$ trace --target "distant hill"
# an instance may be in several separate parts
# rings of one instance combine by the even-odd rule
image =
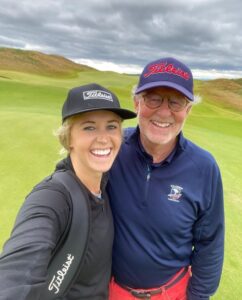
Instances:
[[[0,70],[7,70],[16,71],[48,76],[69,77],[75,76],[79,72],[91,70],[96,70],[92,68],[84,65],[78,64],[61,56],[57,55],[50,55],[35,51],[27,51],[18,49],[8,48],[0,48]]]
[[[14,71],[39,75],[66,78],[75,77],[80,72],[95,70],[99,74],[102,72],[85,65],[78,64],[64,57],[57,55],[50,55],[35,51],[31,51],[9,48],[0,48],[0,70]],[[195,93],[201,95],[204,101],[207,101],[225,108],[232,109],[232,110],[242,112],[242,78],[240,79],[220,79],[203,81],[199,80],[195,80]],[[117,74],[120,79],[121,74]],[[113,74],[114,78],[116,75],[114,72]]]
[[[197,86],[197,92],[209,101],[217,104],[225,108],[232,109],[242,112],[242,79],[215,79],[217,80],[200,81]]]

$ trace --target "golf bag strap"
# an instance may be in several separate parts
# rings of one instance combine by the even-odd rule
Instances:
[[[41,295],[41,299],[49,300],[62,298],[67,293],[71,285],[75,280],[81,270],[85,254],[87,248],[90,226],[90,209],[88,199],[88,194],[85,188],[73,172],[69,170],[65,170],[61,171],[58,171],[52,174],[51,179],[58,184],[63,185],[70,200],[70,208],[69,224],[62,236],[55,249],[48,267],[47,283]]]

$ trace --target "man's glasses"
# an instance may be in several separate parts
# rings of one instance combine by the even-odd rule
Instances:
[[[162,104],[165,98],[167,99],[169,109],[174,112],[178,112],[183,110],[187,105],[190,102],[184,97],[173,95],[167,96],[163,96],[156,94],[145,94],[147,95],[143,95],[144,102],[147,107],[151,109],[155,109],[159,108]]]

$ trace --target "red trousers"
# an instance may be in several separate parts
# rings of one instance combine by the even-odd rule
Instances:
[[[134,300],[141,299],[146,300],[144,299],[159,300],[187,300],[186,293],[187,287],[191,274],[190,269],[186,268],[183,268],[176,274],[165,284],[159,288],[147,289],[132,289],[128,287],[121,286],[116,283],[113,278],[110,283],[109,294],[109,300]]]

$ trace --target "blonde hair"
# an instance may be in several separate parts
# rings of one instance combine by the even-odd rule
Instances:
[[[70,137],[71,129],[76,120],[80,115],[80,114],[69,117],[69,118],[66,119],[60,127],[56,130],[55,135],[59,140],[60,144],[62,145],[62,149],[60,150],[60,154],[65,154],[67,151],[69,154],[70,150]]]
[[[59,152],[60,154],[61,155],[65,155],[67,152],[69,155],[70,151],[70,141],[71,129],[73,125],[80,116],[82,113],[76,115],[68,117],[63,123],[54,133],[54,134],[58,139],[62,147]],[[120,116],[120,118],[122,124],[123,120]]]

